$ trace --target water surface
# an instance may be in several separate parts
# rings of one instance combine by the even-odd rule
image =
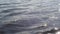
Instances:
[[[50,30],[55,27],[56,27],[60,28],[60,12],[58,10],[58,0],[45,0],[47,1],[43,0],[37,0],[39,1],[35,0],[0,0],[0,26],[1,30],[0,31],[4,31],[4,33],[1,32],[1,34],[36,34],[36,32],[44,32]],[[43,26],[45,24],[49,24],[45,27],[40,27]]]

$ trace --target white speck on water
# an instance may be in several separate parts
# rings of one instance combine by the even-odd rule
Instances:
[[[32,29],[32,28],[43,27],[41,26],[46,27],[47,27],[47,23],[43,23],[45,24],[36,24],[32,26],[28,27],[28,28]]]
[[[60,29],[56,27],[53,29],[57,30]]]
[[[47,26],[49,24],[45,23],[44,26]]]

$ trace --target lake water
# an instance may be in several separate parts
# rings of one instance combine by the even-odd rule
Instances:
[[[58,6],[59,1],[57,0],[0,0],[0,33],[3,34],[36,34],[38,32],[43,32],[48,31],[56,27],[60,28],[60,17],[59,4]],[[47,24],[46,26],[44,25]],[[42,26],[44,27],[41,27]]]

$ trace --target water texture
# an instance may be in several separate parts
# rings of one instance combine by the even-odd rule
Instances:
[[[55,27],[57,27],[60,28],[60,11],[59,11],[59,0],[0,0],[0,34],[38,34],[39,32],[40,34],[45,34],[45,33],[42,33],[43,32],[49,31]],[[51,33],[51,34],[55,34],[55,33]],[[46,34],[47,34],[47,33]]]

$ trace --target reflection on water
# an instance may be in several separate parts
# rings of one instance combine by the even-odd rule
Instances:
[[[39,1],[35,0],[0,0],[0,33],[3,34],[36,34],[38,32],[41,34],[41,33],[44,34],[46,33],[47,34],[47,31],[51,31],[51,28],[52,30],[55,26],[56,27],[60,28],[60,12],[58,10],[58,1],[56,0],[45,0],[47,1],[43,0],[37,0]],[[52,33],[51,32],[51,34],[52,34]]]

